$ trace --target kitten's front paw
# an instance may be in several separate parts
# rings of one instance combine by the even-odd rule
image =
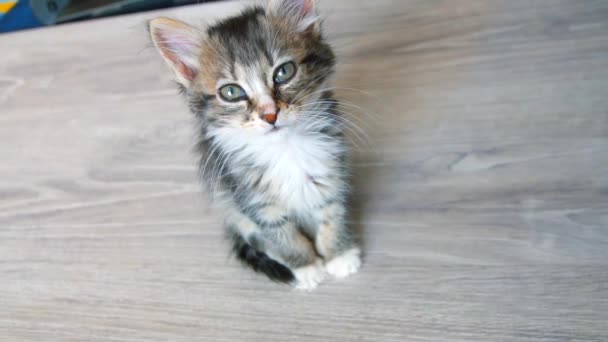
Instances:
[[[361,266],[361,252],[358,248],[354,248],[329,261],[326,265],[327,272],[331,275],[337,278],[343,278],[348,276],[357,272]]]
[[[299,268],[294,270],[293,272],[296,279],[295,288],[300,290],[311,291],[317,287],[319,283],[323,281],[325,277],[326,273],[322,263],[320,261],[315,264]]]

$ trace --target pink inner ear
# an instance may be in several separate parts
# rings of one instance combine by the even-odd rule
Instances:
[[[316,13],[314,0],[272,0],[271,2],[272,6],[282,14],[285,15],[300,17],[301,18],[315,15]]]
[[[174,63],[177,72],[181,75],[186,79],[190,81],[194,80],[194,79],[196,75],[194,70],[178,60],[177,59]]]
[[[175,68],[179,74],[188,80],[192,81],[196,75],[196,71],[185,63],[186,60],[192,57],[196,50],[196,43],[189,41],[190,37],[173,32],[176,34],[171,34],[172,32],[156,32],[155,35],[157,43],[163,55]]]
[[[304,17],[310,16],[315,14],[315,7],[314,0],[287,0],[288,4],[290,1],[291,3],[292,8],[298,9],[300,13],[298,14]]]
[[[305,17],[306,16],[314,14],[315,10],[314,5],[314,0],[301,0],[302,4],[301,3],[302,9],[302,13]]]

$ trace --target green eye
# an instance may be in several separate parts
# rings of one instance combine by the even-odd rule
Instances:
[[[296,73],[296,65],[292,62],[288,62],[284,64],[283,64],[276,69],[273,77],[275,84],[284,84],[291,80],[294,77]]]
[[[235,84],[231,84],[223,86],[219,90],[219,94],[225,101],[230,102],[237,102],[242,101],[247,99],[248,97],[245,91],[239,86]]]

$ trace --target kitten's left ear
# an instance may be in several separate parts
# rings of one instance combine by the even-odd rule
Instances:
[[[316,0],[270,0],[269,4],[269,8],[272,13],[276,15],[288,18],[296,24],[300,32],[310,31],[316,33],[320,33],[320,22],[317,10]]]
[[[202,35],[199,31],[185,23],[177,20],[163,17],[159,17],[151,20],[148,24],[151,38],[156,48],[164,59],[168,66],[172,69],[175,74],[176,81],[188,88],[191,83],[200,71],[200,58],[202,39]]]

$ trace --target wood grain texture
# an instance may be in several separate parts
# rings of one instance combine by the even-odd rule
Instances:
[[[209,207],[196,179],[192,120],[169,79],[169,73],[147,43],[143,21],[160,13],[148,13],[0,36],[0,341],[608,341],[608,38],[608,2],[601,0],[378,0],[374,1],[322,0],[328,34],[339,55],[339,97],[364,110],[349,107],[372,138],[376,149],[360,148],[355,153],[355,193],[352,223],[361,233],[367,255],[361,273],[343,281],[329,281],[312,293],[301,293],[267,281],[242,269],[228,254],[217,215]],[[237,11],[241,4],[223,3],[181,8],[161,13],[201,24]]]

